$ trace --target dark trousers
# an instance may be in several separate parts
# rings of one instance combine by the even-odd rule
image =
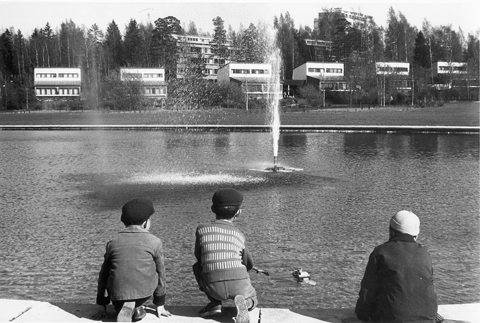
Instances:
[[[146,298],[131,300],[112,301],[112,303],[118,315],[122,307],[125,302],[135,302],[135,308],[139,307],[146,303],[150,298],[151,297],[146,297]]]
[[[193,270],[199,289],[205,293],[211,303],[221,304],[221,302],[229,299],[233,300],[236,295],[242,295],[247,302],[249,310],[253,310],[258,304],[256,292],[249,278],[243,279],[231,280],[208,283],[204,282],[202,274],[202,267],[198,262],[193,265]]]

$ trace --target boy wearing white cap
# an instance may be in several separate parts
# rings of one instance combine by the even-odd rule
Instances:
[[[416,242],[420,229],[420,220],[413,212],[402,210],[390,219],[389,241],[376,247],[371,254],[361,283],[361,287],[356,305],[355,312],[359,320],[378,322],[435,322],[437,310],[437,300],[433,282],[433,272],[430,254],[423,246]]]

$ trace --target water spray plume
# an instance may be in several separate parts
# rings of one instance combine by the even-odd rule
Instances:
[[[267,86],[267,103],[270,113],[270,121],[272,134],[273,152],[273,167],[267,168],[264,171],[279,172],[290,172],[298,169],[282,167],[278,165],[278,156],[280,132],[280,122],[279,103],[282,96],[282,92],[280,79],[281,71],[281,60],[280,51],[276,46],[272,46],[272,49],[268,58],[268,62],[271,66],[272,70],[271,77]]]

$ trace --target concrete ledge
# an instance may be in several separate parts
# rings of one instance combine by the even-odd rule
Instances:
[[[99,130],[103,131],[110,130],[117,130],[156,131],[201,131],[220,132],[224,131],[233,132],[270,132],[272,127],[269,125],[0,125],[0,131],[28,130],[37,131],[58,131]],[[376,125],[280,125],[280,132],[357,132],[380,133],[455,133],[476,134],[480,132],[480,127],[464,126],[398,126]]]
[[[93,304],[57,303],[52,303],[37,301],[0,299],[0,322],[96,322],[90,318],[98,311],[99,307]],[[361,323],[356,317],[353,308],[341,309],[321,309],[309,310],[274,308],[258,308],[250,313],[250,323],[280,323],[284,322],[293,323]],[[236,311],[235,307],[225,306],[221,315],[210,318],[200,318],[197,313],[203,306],[170,306],[165,307],[175,316],[169,317],[157,317],[153,309],[147,308],[147,316],[140,322],[150,322],[157,321],[174,323],[217,322],[234,322]],[[440,305],[439,312],[445,319],[444,323],[480,323],[480,302],[470,304]],[[107,306],[108,318],[101,319],[104,322],[114,322],[116,317],[115,312],[112,306]]]

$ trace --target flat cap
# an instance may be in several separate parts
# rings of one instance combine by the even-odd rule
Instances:
[[[226,189],[221,189],[215,192],[212,198],[212,202],[214,206],[239,206],[242,204],[243,200],[243,196],[241,193],[234,189],[230,188],[224,188]]]
[[[155,212],[153,204],[149,199],[139,198],[128,201],[122,208],[121,221],[126,225],[137,225],[141,224],[150,218],[151,215]]]

